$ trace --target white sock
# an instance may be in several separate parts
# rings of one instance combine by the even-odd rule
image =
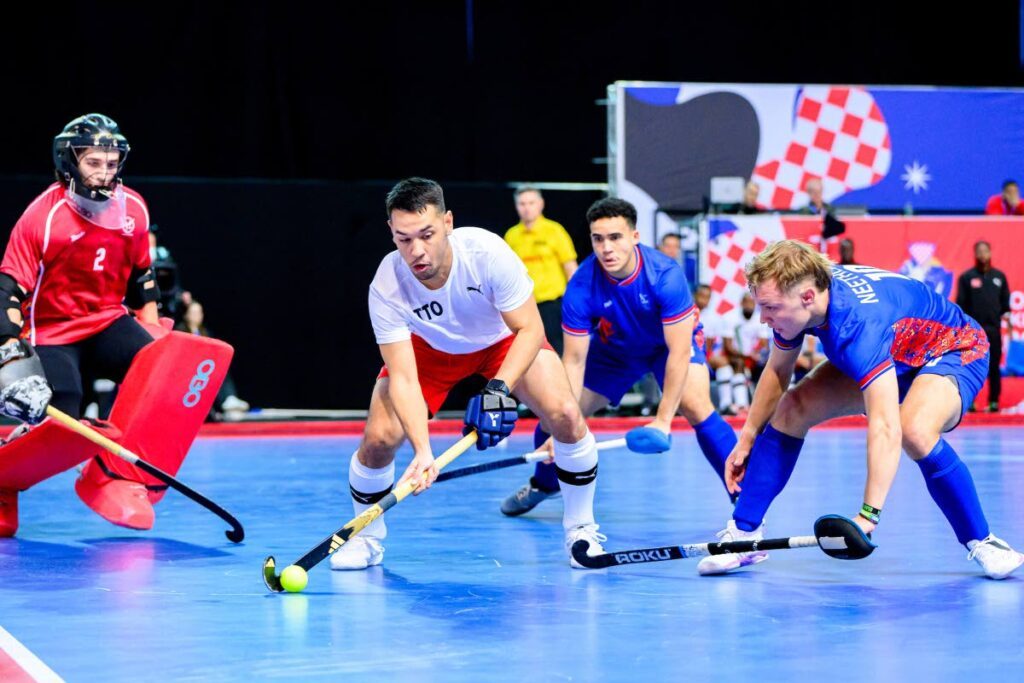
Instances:
[[[734,373],[732,366],[726,365],[715,370],[715,378],[718,383],[719,403],[719,408],[724,409],[734,404],[731,383]]]
[[[598,459],[595,438],[589,431],[578,443],[568,444],[553,440],[555,466],[560,469],[559,476],[564,508],[563,519],[563,527],[567,530],[578,525],[594,523],[593,503],[596,486],[596,471],[588,482],[582,485],[568,483],[562,479],[564,472],[573,474],[587,472],[596,469]]]
[[[746,377],[744,373],[739,373],[734,376],[731,381],[734,404],[739,407],[747,407],[749,404],[748,391]]]
[[[393,462],[385,467],[377,469],[368,467],[358,461],[358,450],[351,456],[349,472],[349,481],[351,489],[362,494],[378,494],[388,490],[393,486],[395,478],[395,468]],[[360,534],[383,539],[387,534],[387,529],[383,516],[380,516],[365,528]],[[353,496],[353,508],[357,516],[372,506],[374,503],[362,503]]]

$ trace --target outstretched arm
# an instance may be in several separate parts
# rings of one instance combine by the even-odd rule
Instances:
[[[864,504],[878,510],[882,509],[898,468],[901,450],[902,436],[899,407],[899,391],[895,370],[890,369],[873,381],[863,392],[868,422],[867,457],[867,478],[864,495]],[[854,520],[869,534],[875,527],[875,523],[858,514]]]
[[[388,371],[389,381],[389,395],[396,414],[414,451],[414,457],[400,481],[412,477],[419,478],[423,471],[430,471],[427,483],[417,488],[416,493],[428,488],[438,474],[434,466],[427,423],[429,416],[418,378],[416,360],[411,341],[406,340],[378,346]]]
[[[682,398],[692,354],[692,338],[695,321],[695,315],[673,324],[663,326],[664,338],[669,351],[666,365],[662,399],[658,407],[656,418],[649,426],[657,428],[668,434],[671,430],[671,423]]]

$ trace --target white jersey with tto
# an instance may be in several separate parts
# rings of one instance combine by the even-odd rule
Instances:
[[[417,279],[398,251],[388,253],[379,267],[369,291],[369,311],[377,343],[385,344],[409,340],[414,333],[437,350],[453,354],[464,354],[482,350],[512,334],[500,314],[522,306],[533,293],[533,284],[523,263],[500,236],[480,228],[464,227],[454,230],[448,239],[452,249],[452,266],[447,281],[440,289],[430,290]]]

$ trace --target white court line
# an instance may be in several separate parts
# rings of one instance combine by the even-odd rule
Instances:
[[[8,632],[0,626],[0,650],[7,654],[12,660],[39,683],[65,683],[63,679],[59,676]]]

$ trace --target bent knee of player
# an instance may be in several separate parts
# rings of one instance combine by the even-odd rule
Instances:
[[[710,391],[692,391],[688,386],[681,399],[678,412],[691,424],[696,424],[707,418],[710,413],[714,411],[714,405],[711,400]]]
[[[575,443],[585,435],[587,428],[578,404],[571,395],[553,405],[544,417],[544,424],[550,428],[551,435],[557,440],[563,443]]]
[[[385,467],[393,461],[395,453],[403,438],[401,434],[395,434],[392,430],[368,425],[362,441],[359,447],[359,461],[368,467],[375,468]]]
[[[770,422],[775,426],[775,428],[787,434],[794,436],[802,436],[814,424],[813,405],[807,393],[794,389],[785,391]]]
[[[901,416],[902,442],[903,448],[912,459],[919,460],[928,454],[941,436],[939,428],[934,425],[932,420],[915,411]]]

